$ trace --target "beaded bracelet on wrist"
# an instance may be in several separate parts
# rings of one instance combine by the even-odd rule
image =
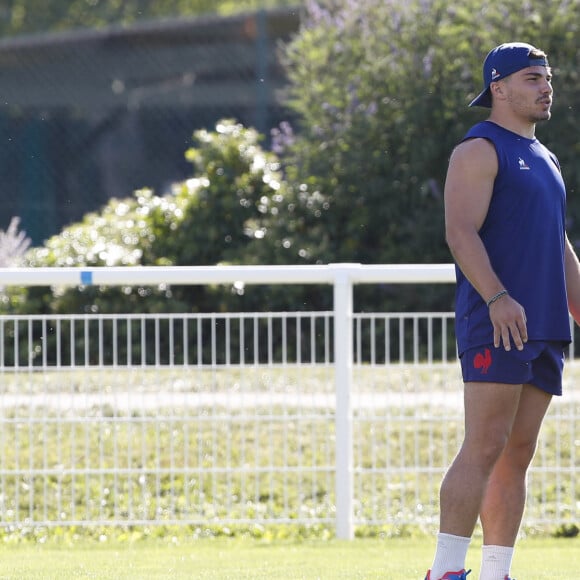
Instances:
[[[489,299],[486,303],[488,309],[491,305],[504,296],[508,294],[508,291],[504,289],[500,291]]]

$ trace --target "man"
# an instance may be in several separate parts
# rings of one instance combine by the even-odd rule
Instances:
[[[561,395],[564,349],[570,341],[569,313],[580,322],[580,264],[565,232],[566,193],[557,158],[535,138],[535,124],[550,118],[552,99],[551,71],[545,54],[527,43],[507,43],[494,48],[486,57],[483,68],[484,89],[470,105],[491,108],[489,119],[472,127],[451,155],[445,187],[446,240],[456,263],[456,331],[464,384],[465,432],[463,444],[443,480],[440,493],[440,528],[434,562],[425,580],[464,580],[469,573],[465,568],[466,552],[479,516],[483,531],[483,550],[480,580],[509,580],[511,560],[525,505],[527,469],[534,455],[540,427],[553,395]]]

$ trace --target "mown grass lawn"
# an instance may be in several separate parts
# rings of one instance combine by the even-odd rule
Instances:
[[[160,539],[127,544],[102,544],[83,541],[72,545],[53,543],[41,546],[29,544],[7,545],[0,546],[0,578],[17,580],[112,579],[197,579],[220,580],[264,579],[285,580],[383,579],[390,580],[422,579],[431,560],[434,541],[431,536],[408,538],[380,539],[358,539],[351,542],[334,540],[324,541],[309,540],[301,542],[285,541],[267,542],[244,538],[225,539],[179,540],[173,543]],[[580,539],[534,538],[520,539],[511,573],[524,580],[570,580],[580,577]],[[478,578],[480,541],[474,540],[468,558],[474,580]]]
[[[1,480],[0,579],[35,580],[68,579],[280,579],[354,579],[422,580],[433,556],[435,538],[421,533],[436,526],[436,498],[441,476],[460,440],[462,416],[430,402],[412,406],[362,408],[356,413],[354,450],[358,519],[357,539],[349,543],[334,539],[334,424],[332,414],[325,408],[271,404],[265,408],[232,405],[164,406],[131,411],[106,404],[81,409],[17,404],[4,412],[0,430],[3,474]],[[536,465],[542,468],[530,478],[527,514],[549,523],[524,530],[531,534],[520,542],[512,571],[517,580],[580,579],[580,538],[552,538],[557,521],[565,521],[576,534],[577,470],[580,423],[580,402],[574,397],[554,406],[544,427]],[[467,580],[477,580],[480,558],[477,539],[467,560],[474,573]],[[399,393],[405,395],[414,376],[408,368]],[[302,397],[323,391],[313,377]],[[265,383],[285,384],[278,375],[272,374]],[[419,395],[428,381],[418,377]],[[107,381],[98,388],[108,392]],[[375,384],[367,392],[383,389]]]

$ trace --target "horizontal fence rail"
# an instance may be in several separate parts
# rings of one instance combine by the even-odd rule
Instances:
[[[313,312],[50,315],[0,316],[0,521],[13,530],[34,527],[117,525],[191,525],[199,529],[279,524],[335,527],[338,538],[352,538],[357,527],[374,526],[391,530],[406,525],[437,526],[439,482],[462,439],[462,387],[455,345],[453,312],[353,313],[352,290],[355,284],[402,283],[454,283],[452,265],[365,266],[354,264],[302,267],[126,268],[2,269],[2,285],[261,284],[331,284],[334,289],[334,310]],[[565,396],[554,402],[546,420],[538,452],[530,474],[526,526],[546,526],[574,522],[580,514],[575,483],[579,468],[577,453],[580,424],[573,344],[565,377]]]

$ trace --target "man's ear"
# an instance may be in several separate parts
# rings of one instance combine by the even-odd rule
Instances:
[[[501,100],[505,99],[505,90],[504,83],[497,81],[499,82],[492,82],[490,85],[490,91],[494,99],[498,99]]]

